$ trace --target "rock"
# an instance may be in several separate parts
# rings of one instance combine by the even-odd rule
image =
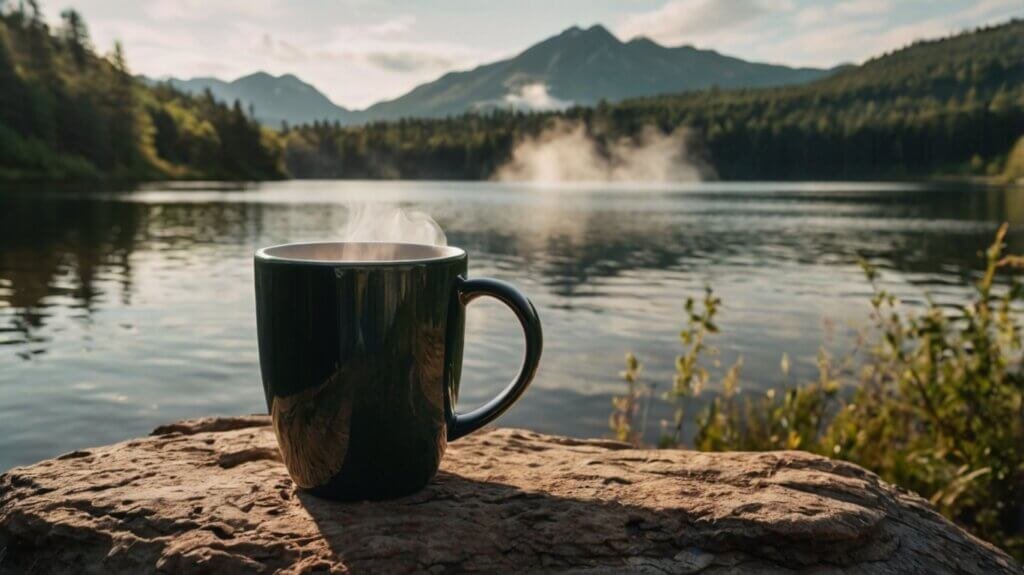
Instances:
[[[924,499],[891,486],[860,467],[800,452],[738,453],[636,450],[615,442],[577,440],[512,429],[487,430],[450,444],[440,473],[428,488],[407,498],[377,503],[334,503],[297,491],[279,459],[274,435],[265,417],[191,420],[160,428],[154,436],[68,454],[27,467],[16,468],[0,477],[0,571],[9,573],[282,572],[538,571],[565,570],[577,573],[777,573],[799,571],[821,573],[1022,573],[1021,568],[1002,552],[964,532],[933,511]]]

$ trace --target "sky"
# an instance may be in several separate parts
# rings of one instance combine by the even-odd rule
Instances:
[[[690,44],[751,60],[791,65],[828,67],[841,63],[857,63],[920,39],[939,37],[977,26],[1024,16],[1024,0],[530,0],[497,2],[485,0],[140,0],[42,0],[48,19],[57,23],[61,11],[72,6],[84,15],[97,50],[108,53],[116,39],[123,43],[131,71],[155,77],[213,76],[229,80],[260,70],[277,75],[291,73],[316,86],[338,104],[355,109],[399,95],[446,72],[463,69],[510,56],[573,25],[602,24],[624,41],[642,35],[666,45]]]

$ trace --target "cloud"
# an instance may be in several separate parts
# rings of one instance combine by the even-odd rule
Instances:
[[[414,16],[406,14],[391,18],[370,26],[365,29],[371,35],[381,37],[391,36],[391,35],[408,33],[412,30],[416,20]]]
[[[212,76],[228,80],[261,70],[274,75],[290,73],[310,83],[340,105],[358,109],[378,101],[399,96],[419,84],[430,81],[453,68],[467,68],[496,57],[494,50],[479,47],[454,34],[438,32],[438,23],[424,24],[422,8],[362,0],[331,0],[327,2],[287,2],[283,0],[147,0],[141,3],[118,0],[73,0],[88,22],[92,39],[100,52],[108,52],[116,39],[124,44],[131,72],[158,78]],[[48,21],[58,23],[61,3],[44,2]]]
[[[281,62],[296,63],[305,61],[308,56],[305,50],[287,41],[276,38],[268,33],[263,33],[260,45],[261,49],[267,57]]]
[[[1024,14],[1024,7],[1019,0],[983,0],[971,3],[942,4],[942,10],[890,0],[839,0],[798,4],[789,0],[670,0],[655,10],[633,14],[622,19],[616,29],[623,38],[645,35],[664,44],[675,45],[687,43],[756,61],[784,63],[789,65],[830,67],[845,62],[859,62],[882,53],[900,48],[918,40],[948,35],[972,27]]]
[[[440,71],[476,64],[484,60],[488,55],[478,49],[456,42],[419,40],[413,32],[416,21],[414,17],[406,15],[385,20],[368,26],[341,25],[333,28],[330,33],[330,39],[322,43],[316,54],[320,59],[364,65],[386,73],[407,75],[418,74],[435,74]]]
[[[545,83],[531,83],[520,86],[518,90],[507,94],[504,98],[504,103],[513,108],[528,111],[536,111],[559,110],[572,106],[573,101],[558,99],[549,93]]]
[[[1008,17],[1015,12],[1024,13],[1017,0],[990,0],[974,4],[962,9],[900,24],[893,25],[893,3],[875,0],[856,0],[836,4],[820,11],[820,17],[813,21],[805,15],[798,14],[797,22],[802,25],[773,44],[767,51],[781,59],[789,55],[788,61],[814,65],[832,65],[846,61],[859,62],[909,45],[916,41],[946,36],[957,33],[965,29]],[[799,55],[807,55],[802,63]]]
[[[414,30],[416,19],[413,15],[403,14],[363,27],[343,26],[335,29],[335,37],[342,40],[332,42],[332,47],[346,47],[332,53],[330,49],[323,53],[349,62],[360,61],[383,70],[398,73],[404,73],[428,70],[447,69],[459,62],[458,53],[464,51],[465,47],[425,42],[417,42],[409,38]]]
[[[275,0],[148,0],[144,5],[144,13],[150,18],[159,22],[178,21],[204,21],[232,18],[268,18],[273,16],[279,6]]]
[[[455,61],[444,55],[410,51],[394,51],[390,52],[370,52],[355,56],[365,58],[367,62],[384,69],[399,72],[406,72],[427,69],[444,69],[453,65]]]
[[[863,24],[877,17],[887,16],[894,10],[890,0],[845,0],[832,4],[820,3],[798,9],[794,13],[794,20],[797,25],[806,26],[825,24]]]
[[[986,19],[1002,13],[1006,13],[1013,14],[1019,17],[1024,14],[1024,9],[1018,0],[982,0],[975,3],[970,7],[963,11],[963,16],[974,19]]]
[[[769,12],[773,6],[765,0],[672,0],[656,10],[628,16],[618,29],[619,35],[624,38],[647,36],[660,41],[674,44],[686,41],[687,37],[692,35],[704,36],[719,30],[731,28],[757,18]]]
[[[851,0],[838,3],[835,7],[835,13],[842,15],[864,15],[868,14],[879,15],[888,12],[892,9],[892,5],[889,0]]]

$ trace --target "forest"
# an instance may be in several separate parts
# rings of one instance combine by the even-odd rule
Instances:
[[[649,124],[668,134],[683,125],[690,131],[690,153],[713,168],[719,178],[731,180],[913,178],[951,176],[999,176],[1020,161],[1008,161],[1015,144],[1024,136],[1024,21],[1017,20],[971,31],[948,38],[918,43],[838,72],[834,76],[806,85],[769,89],[711,90],[609,103],[540,114],[500,111],[439,119],[413,119],[351,127],[320,123],[284,129],[286,165],[293,177],[467,179],[487,179],[509,158],[517,142],[536,135],[560,118],[580,122],[600,145],[635,137]]]
[[[73,180],[112,179],[143,180],[164,179],[268,179],[284,177],[283,155],[277,135],[255,122],[237,102],[233,107],[213,101],[212,96],[190,97],[163,85],[151,89],[132,76],[119,43],[108,56],[97,55],[82,16],[74,10],[64,10],[60,26],[53,30],[44,22],[38,1],[29,0],[7,10],[0,0],[0,180],[51,179]]]
[[[43,21],[37,0],[8,7],[0,0],[0,180],[39,179],[209,179],[254,180],[284,178],[489,179],[510,159],[517,144],[564,120],[581,125],[600,151],[639,138],[652,127],[666,134],[685,128],[688,155],[716,177],[727,180],[848,179],[966,177],[1012,180],[1024,179],[1024,21],[1016,20],[938,40],[919,42],[810,84],[778,88],[735,90],[713,89],[538,113],[498,109],[439,119],[407,119],[348,127],[326,122],[273,129],[258,124],[251,109],[216,101],[210,93],[191,97],[164,84],[148,85],[131,75],[119,43],[110,54],[98,55],[81,14],[66,9],[60,24],[52,29]]]

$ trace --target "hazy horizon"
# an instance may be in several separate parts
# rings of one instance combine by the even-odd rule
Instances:
[[[338,105],[357,109],[395,97],[451,71],[463,70],[515,55],[531,45],[575,25],[584,28],[600,23],[624,42],[641,35],[667,46],[688,44],[752,61],[825,68],[844,63],[857,63],[918,40],[940,37],[969,28],[1024,16],[1024,6],[1017,0],[951,1],[937,7],[925,1],[835,0],[825,3],[802,0],[639,0],[631,2],[569,0],[553,4],[530,0],[516,5],[490,4],[484,9],[469,0],[419,3],[309,0],[285,4],[282,0],[180,0],[156,0],[129,6],[112,0],[79,0],[43,4],[49,21],[56,23],[62,10],[72,7],[82,12],[97,50],[107,53],[116,39],[124,44],[132,72],[158,78],[214,77],[228,81],[259,71],[275,75],[292,74],[317,87]]]

